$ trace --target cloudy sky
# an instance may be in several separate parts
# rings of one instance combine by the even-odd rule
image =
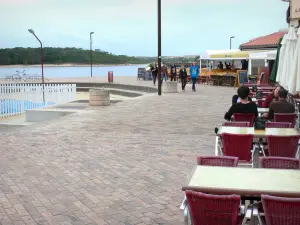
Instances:
[[[46,46],[55,47],[70,47],[89,48],[89,31],[95,31],[93,47],[118,54],[148,56],[157,55],[157,0],[20,0],[0,0],[0,24],[2,28],[0,39],[0,48],[23,47],[37,47],[38,43],[27,30],[32,27]],[[237,48],[241,44],[253,38],[275,32],[282,28],[286,28],[285,16],[288,4],[279,0],[162,0],[162,55],[196,55],[208,50],[229,48],[229,36],[237,36],[233,41],[233,48]]]

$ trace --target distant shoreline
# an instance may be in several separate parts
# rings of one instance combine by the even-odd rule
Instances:
[[[67,63],[65,64],[44,64],[44,67],[89,67],[92,65],[88,64],[79,64]],[[0,65],[0,68],[20,68],[37,67],[41,67],[41,65],[40,64],[36,64],[28,65],[21,64],[17,65]],[[108,67],[113,66],[132,66],[147,65],[145,64],[93,64],[93,67]]]

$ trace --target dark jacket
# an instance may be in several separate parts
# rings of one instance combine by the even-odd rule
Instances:
[[[295,111],[295,106],[287,101],[282,99],[279,100],[275,102],[272,102],[269,108],[268,118],[269,120],[273,120],[274,118],[274,114],[277,113],[294,113]]]
[[[179,74],[181,79],[188,77],[187,76],[187,72],[185,67],[184,69],[180,69],[180,70]]]
[[[158,72],[158,67],[156,66],[157,67],[151,66],[152,75],[157,76]]]
[[[251,102],[250,102],[246,104],[240,103],[233,104],[225,115],[225,117],[224,115],[225,120],[230,120],[233,115],[233,114],[238,113],[253,113],[255,116],[256,117],[258,116],[257,105],[255,103]]]
[[[177,70],[176,66],[171,66],[171,73],[172,75],[176,75],[177,72],[175,71],[177,71],[176,68]],[[175,72],[175,73],[173,73],[173,69]]]

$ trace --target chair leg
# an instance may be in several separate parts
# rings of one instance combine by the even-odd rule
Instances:
[[[189,212],[188,207],[187,205],[184,210],[184,224],[187,225],[188,225],[189,216]]]
[[[216,136],[215,147],[215,156],[218,156],[219,154],[219,138],[220,137]]]

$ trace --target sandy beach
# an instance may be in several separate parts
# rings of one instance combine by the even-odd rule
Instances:
[[[64,64],[44,64],[44,67],[90,67],[90,64],[77,64],[68,63]],[[0,68],[26,68],[41,67],[41,65],[40,64],[26,65],[22,64],[18,64],[16,65],[0,65]],[[128,66],[133,65],[135,66],[142,65],[144,66],[146,64],[93,64],[93,67],[104,67],[121,66]]]

